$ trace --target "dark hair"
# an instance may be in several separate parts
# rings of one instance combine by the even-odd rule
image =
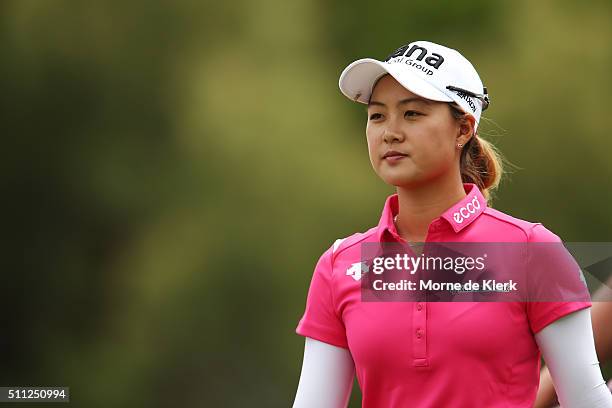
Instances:
[[[462,149],[460,159],[460,170],[463,183],[474,183],[488,200],[491,196],[492,192],[497,188],[501,180],[503,172],[503,157],[492,143],[483,139],[475,132]],[[459,121],[465,120],[466,113],[453,103],[449,103],[450,110],[453,117]]]

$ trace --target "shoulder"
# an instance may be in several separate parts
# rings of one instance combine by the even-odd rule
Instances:
[[[346,237],[337,239],[335,241],[330,249],[332,258],[336,257],[343,252],[351,248],[356,246],[360,243],[369,239],[376,236],[376,232],[378,231],[378,227],[373,227],[364,232],[358,232]]]
[[[501,231],[518,235],[528,242],[559,242],[560,238],[540,222],[529,221],[515,217],[490,207],[487,207],[484,212],[483,215],[492,226]]]
[[[343,238],[339,238],[334,241],[332,245],[325,250],[320,257],[315,268],[315,272],[324,275],[328,279],[333,278],[334,274],[334,270],[339,261],[338,256],[342,254],[341,262],[351,260],[354,262],[360,258],[361,250],[359,243],[365,241],[369,238],[376,236],[377,227],[374,227],[364,232],[358,232]]]

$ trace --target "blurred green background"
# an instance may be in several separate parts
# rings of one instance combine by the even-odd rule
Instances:
[[[370,167],[365,140],[365,107],[342,97],[337,84],[341,69],[359,57],[383,58],[404,43],[422,38],[457,48],[474,63],[493,98],[481,136],[493,141],[519,169],[505,179],[492,205],[519,218],[541,222],[567,241],[612,241],[609,96],[612,92],[612,3],[608,1],[457,1],[375,2],[363,0],[155,1],[146,2],[39,0],[5,0],[0,3],[0,69],[3,141],[2,179],[4,242],[1,385],[70,385],[73,407],[286,407],[292,404],[300,373],[304,340],[293,332],[303,312],[312,271],[319,256],[336,239],[376,225],[385,199],[394,189],[380,181]],[[355,385],[351,407],[359,407],[359,391]]]

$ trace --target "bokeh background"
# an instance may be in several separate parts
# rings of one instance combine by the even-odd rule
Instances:
[[[386,196],[394,192],[371,171],[365,140],[366,108],[341,96],[337,82],[341,70],[355,59],[368,56],[382,58],[409,40],[426,39],[460,49],[476,66],[493,99],[480,135],[494,142],[517,168],[505,179],[492,205],[517,217],[541,222],[567,241],[612,241],[609,96],[612,92],[612,2],[604,0],[422,1],[306,0],[146,1],[3,0],[0,4],[0,111],[3,140],[2,193],[4,243],[0,385],[68,385],[74,407],[287,407],[292,403],[300,373],[304,340],[293,332],[303,311],[312,271],[319,256],[334,240],[376,225]],[[355,385],[351,407],[359,407],[359,390]]]

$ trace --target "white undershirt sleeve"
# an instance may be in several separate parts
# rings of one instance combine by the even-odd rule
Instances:
[[[548,368],[562,408],[612,408],[612,396],[602,376],[595,348],[592,329],[590,308],[585,308],[569,314],[551,323],[535,334],[535,338]]]
[[[305,342],[304,356],[301,374],[293,408],[346,408],[351,394],[355,369],[353,360],[349,350],[306,337]]]

